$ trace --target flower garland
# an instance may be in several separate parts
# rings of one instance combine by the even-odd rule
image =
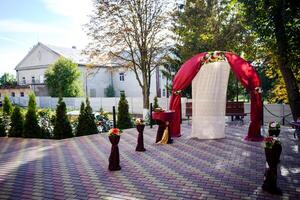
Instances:
[[[226,56],[225,58],[225,53],[221,51],[215,51],[213,52],[207,52],[207,54],[203,57],[201,61],[201,65],[215,62],[223,61],[227,61]]]
[[[120,136],[122,132],[120,129],[116,128],[111,128],[108,133],[108,136]]]

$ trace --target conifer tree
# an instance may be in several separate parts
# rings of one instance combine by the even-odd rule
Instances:
[[[68,119],[66,112],[66,105],[62,98],[60,96],[59,101],[56,109],[56,113],[55,124],[53,134],[55,139],[61,139],[73,137],[72,128],[69,120]]]
[[[87,97],[86,102],[86,107],[85,104],[82,102],[81,104],[80,113],[78,121],[78,125],[76,129],[76,136],[80,136],[94,134],[98,132],[91,106],[90,105],[89,99]]]
[[[23,116],[20,110],[20,107],[16,106],[13,111],[12,115],[11,116],[11,121],[10,128],[8,134],[9,137],[22,137],[23,132],[24,120]]]
[[[3,114],[9,116],[10,116],[10,115],[12,111],[12,105],[9,98],[7,97],[9,96],[4,96],[3,107]]]
[[[23,137],[28,138],[40,138],[41,136],[41,130],[38,123],[38,118],[37,114],[36,105],[35,95],[33,93],[29,95],[29,100],[27,112],[25,116],[24,128],[23,133]]]
[[[5,125],[3,120],[3,116],[0,115],[0,137],[5,137],[6,136]]]
[[[129,108],[128,101],[126,99],[125,93],[122,92],[121,95],[118,106],[117,126],[120,129],[132,128],[132,124],[131,119],[129,113]]]
[[[159,107],[158,102],[157,96],[154,97],[153,109],[158,108]]]

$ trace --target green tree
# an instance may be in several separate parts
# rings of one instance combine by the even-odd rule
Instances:
[[[143,108],[149,110],[149,100],[152,71],[161,64],[169,44],[168,37],[170,35],[168,30],[169,22],[169,13],[167,1],[157,0],[139,0],[127,1],[119,0],[115,1],[97,0],[95,3],[95,11],[87,25],[87,32],[92,40],[85,51],[93,58],[96,59],[100,57],[107,56],[114,59],[117,64],[133,71],[140,87],[141,87],[143,96]]]
[[[5,137],[6,135],[6,131],[4,122],[3,117],[4,116],[0,115],[0,137]]]
[[[22,137],[23,134],[24,118],[21,112],[20,107],[16,106],[13,111],[13,112],[11,116],[11,121],[10,128],[8,133],[9,137]]]
[[[94,134],[98,133],[97,127],[95,122],[93,113],[88,98],[86,98],[86,107],[85,105],[82,101],[80,109],[80,114],[78,120],[78,124],[76,130],[76,136],[80,136]]]
[[[0,86],[10,86],[16,84],[16,80],[14,76],[14,75],[8,73],[4,73],[0,78]]]
[[[173,69],[167,71],[177,72],[179,68],[186,60],[199,53],[217,50],[235,52],[233,53],[247,55],[246,59],[251,58],[257,50],[256,46],[254,45],[256,38],[255,34],[250,31],[246,25],[244,16],[241,14],[240,9],[241,6],[234,1],[226,0],[186,0],[183,9],[178,9],[173,16],[174,24],[173,31],[176,37],[177,43],[173,49],[171,49],[171,55],[166,60],[166,64]],[[235,93],[236,89],[233,85],[232,87],[228,87],[228,93]],[[185,96],[191,97],[191,90],[189,86],[186,93],[184,92]],[[235,76],[230,76],[230,80],[229,83],[235,84]]]
[[[80,85],[79,76],[80,78],[80,72],[78,69],[78,65],[70,60],[69,60],[65,58],[61,57],[52,65],[50,65],[50,68],[46,71],[45,75],[46,81],[45,81],[49,90],[50,95],[54,97],[72,97],[81,96],[82,94],[82,88]]]
[[[245,16],[249,25],[259,36],[259,42],[268,47],[276,61],[275,62],[285,83],[288,99],[294,119],[296,120],[300,115],[300,102],[299,79],[297,80],[296,76],[299,72],[300,56],[300,20],[299,22],[300,14],[300,2],[291,0],[277,0],[269,1],[259,0],[255,1],[247,0],[239,0],[244,7]]]
[[[27,112],[25,116],[24,129],[23,133],[23,137],[28,138],[40,138],[41,136],[41,130],[38,123],[38,119],[36,105],[35,95],[32,92],[29,96],[29,100]]]
[[[8,96],[4,96],[3,107],[3,114],[9,116],[10,116],[11,113],[13,108],[9,98]]]
[[[129,112],[129,108],[128,101],[126,99],[125,93],[123,92],[122,91],[121,96],[118,105],[117,125],[118,128],[123,129],[131,128],[132,126],[132,124]]]
[[[72,128],[67,116],[66,111],[66,105],[62,98],[60,96],[56,110],[56,115],[54,128],[53,133],[55,139],[63,139],[73,137]]]

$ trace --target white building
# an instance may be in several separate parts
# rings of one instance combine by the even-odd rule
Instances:
[[[19,85],[30,85],[35,92],[37,96],[48,96],[48,91],[45,82],[45,72],[49,66],[55,62],[61,57],[69,59],[78,64],[78,67],[81,73],[81,80],[84,93],[91,97],[106,97],[105,90],[109,85],[113,85],[116,96],[119,96],[121,91],[125,92],[126,96],[131,97],[142,97],[142,91],[135,77],[134,72],[121,67],[101,65],[97,66],[92,69],[88,68],[90,61],[87,56],[83,55],[80,50],[76,49],[76,47],[69,48],[65,48],[42,44],[40,42],[35,45],[16,67],[17,81]],[[166,80],[161,74],[159,69],[153,71],[151,80],[150,97],[151,99],[155,96],[162,97],[167,97],[167,92],[165,88]]]

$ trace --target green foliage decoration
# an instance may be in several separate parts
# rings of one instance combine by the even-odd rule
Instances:
[[[117,127],[120,129],[125,129],[130,128],[132,127],[132,123],[131,118],[129,112],[129,107],[128,102],[127,100],[124,92],[122,92],[121,95],[118,106],[117,124]]]
[[[41,131],[40,127],[38,123],[38,119],[36,105],[35,95],[32,92],[29,96],[29,100],[27,112],[25,116],[24,128],[23,133],[23,137],[28,138],[40,138],[41,136]]]
[[[49,90],[50,95],[53,97],[72,97],[81,96],[83,92],[82,91],[82,87],[80,86],[80,82],[79,80],[80,76],[80,72],[78,69],[78,65],[70,60],[69,60],[65,58],[61,57],[52,65],[50,65],[50,68],[46,71],[45,75],[46,81],[45,81]]]
[[[54,139],[61,139],[70,138],[74,136],[72,132],[72,128],[69,120],[66,113],[66,105],[62,98],[60,96],[56,110],[56,114],[54,127],[53,134]]]

